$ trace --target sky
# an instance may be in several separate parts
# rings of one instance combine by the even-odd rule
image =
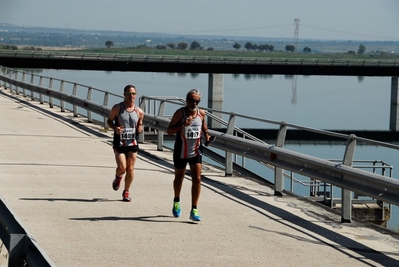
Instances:
[[[399,41],[399,0],[195,0],[46,0],[0,0],[0,23],[8,23],[23,26],[64,28],[70,29],[124,31],[131,32],[226,36],[280,38],[294,38],[297,34],[300,39],[337,40],[394,41]],[[299,24],[295,23],[294,19],[299,19]]]

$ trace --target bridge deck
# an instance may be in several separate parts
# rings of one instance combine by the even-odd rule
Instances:
[[[95,124],[84,123],[84,119],[29,101],[20,101],[21,96],[10,96],[8,91],[0,90],[0,112],[4,115],[0,131],[1,149],[0,195],[20,220],[23,225],[57,266],[273,266],[396,266],[399,259],[399,248],[398,235],[367,223],[340,224],[340,216],[320,206],[290,195],[279,198],[273,197],[273,188],[242,177],[224,177],[224,172],[211,166],[204,166],[202,192],[199,209],[203,221],[197,224],[188,220],[190,204],[190,180],[188,175],[183,185],[182,204],[183,211],[181,218],[174,218],[171,213],[173,172],[171,151],[158,151],[153,143],[142,144],[136,165],[135,178],[132,188],[132,203],[121,202],[121,192],[112,191],[111,184],[115,167],[114,158],[110,144],[111,134],[102,132]],[[0,256],[0,266],[5,266],[5,258]]]

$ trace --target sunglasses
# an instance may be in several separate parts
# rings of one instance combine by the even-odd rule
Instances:
[[[196,104],[200,103],[201,100],[196,100],[191,98],[187,98],[187,101],[194,103],[198,103]]]
[[[136,95],[136,92],[125,92],[125,95]]]

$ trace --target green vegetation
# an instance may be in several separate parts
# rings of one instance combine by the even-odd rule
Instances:
[[[357,59],[361,60],[368,59],[386,59],[397,60],[399,59],[399,55],[383,53],[381,54],[363,54],[341,53],[328,53],[324,54],[320,53],[315,54],[311,53],[297,53],[278,51],[271,52],[255,51],[246,51],[244,50],[240,51],[228,50],[224,51],[216,50],[202,50],[194,49],[196,50],[186,49],[159,49],[152,47],[140,46],[138,47],[116,48],[109,49],[107,48],[91,48],[75,50],[70,50],[74,52],[95,53],[127,54],[152,55],[179,56],[195,56],[218,57],[251,57],[285,58],[290,59],[294,58],[327,59]]]
[[[100,48],[79,48],[53,47],[51,51],[75,52],[105,54],[125,54],[148,55],[180,56],[203,57],[233,57],[266,58],[302,59],[310,59],[349,60],[399,60],[399,54],[385,53],[364,53],[365,47],[361,45],[358,52],[353,51],[349,51],[345,53],[311,53],[312,49],[309,47],[305,47],[302,52],[295,52],[295,47],[291,45],[287,45],[286,50],[274,50],[272,46],[265,45],[264,48],[273,50],[260,50],[244,49],[239,50],[238,43],[234,44],[234,50],[214,50],[211,46],[205,50],[198,42],[192,42],[190,46],[184,42],[178,44],[170,43],[166,45],[158,45],[154,47],[143,45],[139,45],[136,47],[114,47],[112,41],[107,41],[104,47]],[[46,47],[23,46],[7,45],[0,45],[0,50],[23,50],[36,51],[47,50]],[[246,44],[248,48],[250,46]]]

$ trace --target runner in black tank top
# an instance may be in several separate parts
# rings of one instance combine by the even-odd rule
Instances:
[[[201,187],[202,152],[201,147],[202,147],[201,138],[205,136],[206,144],[207,146],[211,137],[208,133],[207,125],[205,121],[205,111],[198,108],[201,96],[200,92],[196,89],[191,89],[186,96],[186,106],[177,110],[173,116],[168,127],[167,132],[169,135],[176,134],[176,138],[173,156],[175,172],[175,176],[173,185],[174,189],[174,198],[172,212],[175,217],[179,217],[181,213],[180,200],[180,196],[182,185],[184,179],[187,163],[189,164],[191,172],[192,184],[192,193],[190,219],[194,221],[200,221],[201,219],[197,210],[200,195]]]

